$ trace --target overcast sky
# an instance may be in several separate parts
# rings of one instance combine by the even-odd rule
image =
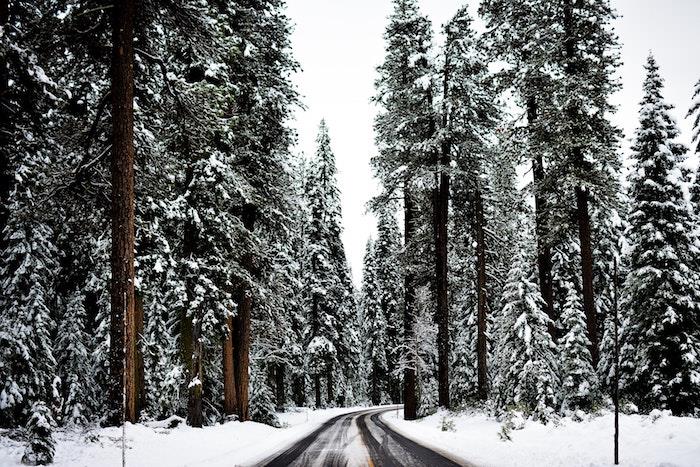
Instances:
[[[359,286],[365,242],[375,232],[375,219],[366,212],[366,202],[378,191],[377,182],[373,180],[369,162],[375,151],[372,127],[375,111],[369,100],[374,94],[375,67],[381,63],[384,53],[383,32],[392,7],[391,0],[288,0],[288,13],[296,27],[292,38],[295,56],[304,70],[294,78],[308,110],[298,113],[296,127],[299,133],[299,151],[313,155],[316,131],[321,118],[326,118],[338,166],[344,223],[343,238],[355,282]],[[621,57],[624,64],[619,73],[623,88],[613,100],[619,107],[615,123],[624,130],[627,141],[632,135],[637,122],[638,103],[642,95],[643,65],[650,50],[655,54],[666,82],[666,100],[676,106],[675,115],[683,132],[682,142],[690,144],[690,121],[684,118],[690,103],[694,83],[700,78],[700,29],[696,26],[700,15],[700,0],[611,0],[621,17],[614,24],[622,45]],[[421,8],[432,20],[436,33],[463,3],[468,3],[475,17],[479,0],[421,0]]]

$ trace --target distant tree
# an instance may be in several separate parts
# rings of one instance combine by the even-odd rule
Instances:
[[[644,96],[641,103],[640,120],[633,145],[635,168],[630,177],[631,211],[629,215],[629,273],[624,284],[622,310],[626,310],[626,323],[622,332],[622,355],[626,391],[635,398],[641,409],[667,408],[677,415],[693,413],[697,409],[700,398],[700,375],[697,364],[700,354],[699,291],[693,264],[693,221],[683,191],[684,170],[682,166],[687,149],[676,141],[679,131],[670,113],[672,108],[662,97],[663,83],[656,60],[650,55],[645,66]]]
[[[387,322],[381,306],[378,267],[379,258],[376,257],[376,249],[371,238],[367,243],[364,259],[362,293],[363,341],[365,345],[365,357],[368,370],[368,384],[369,398],[373,405],[379,405],[386,398],[387,378],[389,370],[386,359],[387,335]]]

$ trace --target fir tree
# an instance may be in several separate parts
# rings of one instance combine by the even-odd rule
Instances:
[[[44,403],[37,402],[32,405],[28,422],[26,428],[28,440],[28,445],[22,458],[22,463],[26,465],[47,465],[52,463],[55,450],[55,442],[53,438],[53,428],[54,422],[49,409]]]
[[[519,242],[519,254],[514,260],[504,289],[503,306],[497,326],[500,330],[498,343],[495,357],[496,375],[494,382],[498,405],[500,409],[519,408],[534,419],[546,423],[551,417],[556,407],[559,384],[559,371],[555,353],[555,345],[548,331],[549,319],[544,311],[545,304],[537,287],[531,280],[531,269],[529,255],[529,244],[526,239]]]
[[[250,392],[250,419],[255,422],[261,423],[275,427],[280,427],[281,424],[275,411],[275,405],[273,401],[273,394],[265,379],[261,369],[257,368],[253,370],[250,382],[251,387]]]
[[[700,324],[698,320],[698,284],[694,281],[693,258],[692,218],[683,193],[683,162],[687,149],[676,141],[679,131],[670,113],[672,107],[663,100],[663,83],[656,60],[650,55],[645,66],[644,96],[641,103],[640,120],[633,145],[635,168],[631,175],[631,211],[629,217],[629,273],[624,284],[624,308],[627,312],[627,323],[623,330],[622,360],[626,362],[626,391],[637,400],[641,409],[668,408],[676,415],[694,413],[700,400],[700,375],[697,363],[700,357]]]
[[[589,350],[590,342],[587,336],[585,316],[579,293],[574,285],[569,283],[567,287],[568,292],[566,300],[561,316],[561,326],[564,333],[558,344],[558,355],[561,374],[561,403],[564,411],[581,409],[590,410],[598,398],[596,374],[593,369]]]
[[[363,331],[365,347],[365,359],[367,363],[368,375],[367,373],[369,398],[373,405],[380,405],[386,398],[386,393],[388,368],[386,360],[387,322],[381,306],[379,278],[377,272],[377,262],[375,243],[369,239],[366,246],[363,269],[362,303],[363,319]]]

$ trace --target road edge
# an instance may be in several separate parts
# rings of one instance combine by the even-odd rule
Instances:
[[[463,458],[455,453],[433,443],[428,442],[402,429],[395,423],[385,416],[386,415],[395,409],[384,411],[380,414],[380,419],[392,430],[404,437],[415,443],[433,451],[452,461],[465,467],[478,467],[476,464]]]

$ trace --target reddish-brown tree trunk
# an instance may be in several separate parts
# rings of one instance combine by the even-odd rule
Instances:
[[[479,399],[486,400],[488,396],[488,381],[487,354],[488,350],[487,341],[487,293],[486,289],[487,273],[486,268],[485,221],[483,199],[480,190],[475,190],[475,217],[477,252],[477,341],[477,390]]]
[[[241,285],[237,302],[238,308],[236,315],[233,319],[233,350],[234,374],[236,389],[236,395],[237,411],[240,421],[249,420],[249,368],[251,333],[251,323],[253,300],[251,292],[246,285]],[[249,232],[253,232],[257,215],[257,208],[250,203],[242,207],[241,218],[243,225]],[[241,264],[251,273],[255,274],[254,259],[251,254],[245,254]]]
[[[577,213],[581,254],[582,279],[583,291],[583,304],[586,317],[588,336],[591,344],[589,348],[591,355],[594,368],[596,368],[599,359],[598,344],[598,329],[593,280],[594,271],[593,266],[593,259],[590,216],[588,208],[588,198],[587,191],[581,187],[576,187]]]
[[[227,335],[224,340],[223,347],[223,368],[224,390],[224,414],[229,415],[237,414],[237,397],[235,375],[234,357],[233,336],[233,317],[227,318]]]
[[[407,347],[405,351],[409,356],[414,352],[415,340],[414,330],[415,322],[415,277],[410,268],[411,264],[407,264],[404,280],[405,295],[404,302],[404,341]],[[408,358],[405,363],[404,372],[403,394],[404,404],[404,420],[415,420],[417,416],[416,375],[415,362],[413,358]],[[408,255],[413,238],[415,207],[411,191],[410,181],[406,180],[404,186],[404,227],[405,247]]]
[[[114,2],[112,23],[113,33],[111,77],[112,115],[112,241],[111,264],[112,275],[111,292],[110,359],[109,411],[108,420],[111,424],[119,424],[122,418],[131,422],[137,422],[137,342],[134,306],[134,218],[135,214],[133,118],[134,77],[133,64],[134,57],[133,42],[135,0],[122,0]]]
[[[533,184],[535,196],[535,210],[537,253],[538,276],[540,291],[545,303],[545,311],[551,321],[548,327],[550,334],[555,337],[556,330],[554,324],[556,320],[554,309],[554,299],[552,273],[551,249],[546,238],[548,230],[546,216],[546,197],[544,193],[545,170],[542,156],[537,149],[537,153],[533,155]],[[534,98],[529,98],[527,105],[528,124],[532,125],[537,117],[537,105]]]
[[[586,317],[588,336],[591,344],[589,348],[591,354],[593,367],[596,368],[599,359],[598,344],[598,329],[593,280],[594,271],[593,266],[593,257],[591,223],[590,215],[588,206],[589,200],[588,192],[585,187],[579,185],[575,189],[581,258],[583,304]],[[564,0],[564,9],[565,52],[567,60],[565,71],[571,78],[580,72],[576,59],[576,37],[574,29],[574,0]],[[585,164],[582,147],[574,147],[571,154],[574,165],[578,172],[585,172]],[[581,110],[572,104],[566,111],[574,126],[573,135],[582,133],[575,123],[578,119],[583,118]]]

